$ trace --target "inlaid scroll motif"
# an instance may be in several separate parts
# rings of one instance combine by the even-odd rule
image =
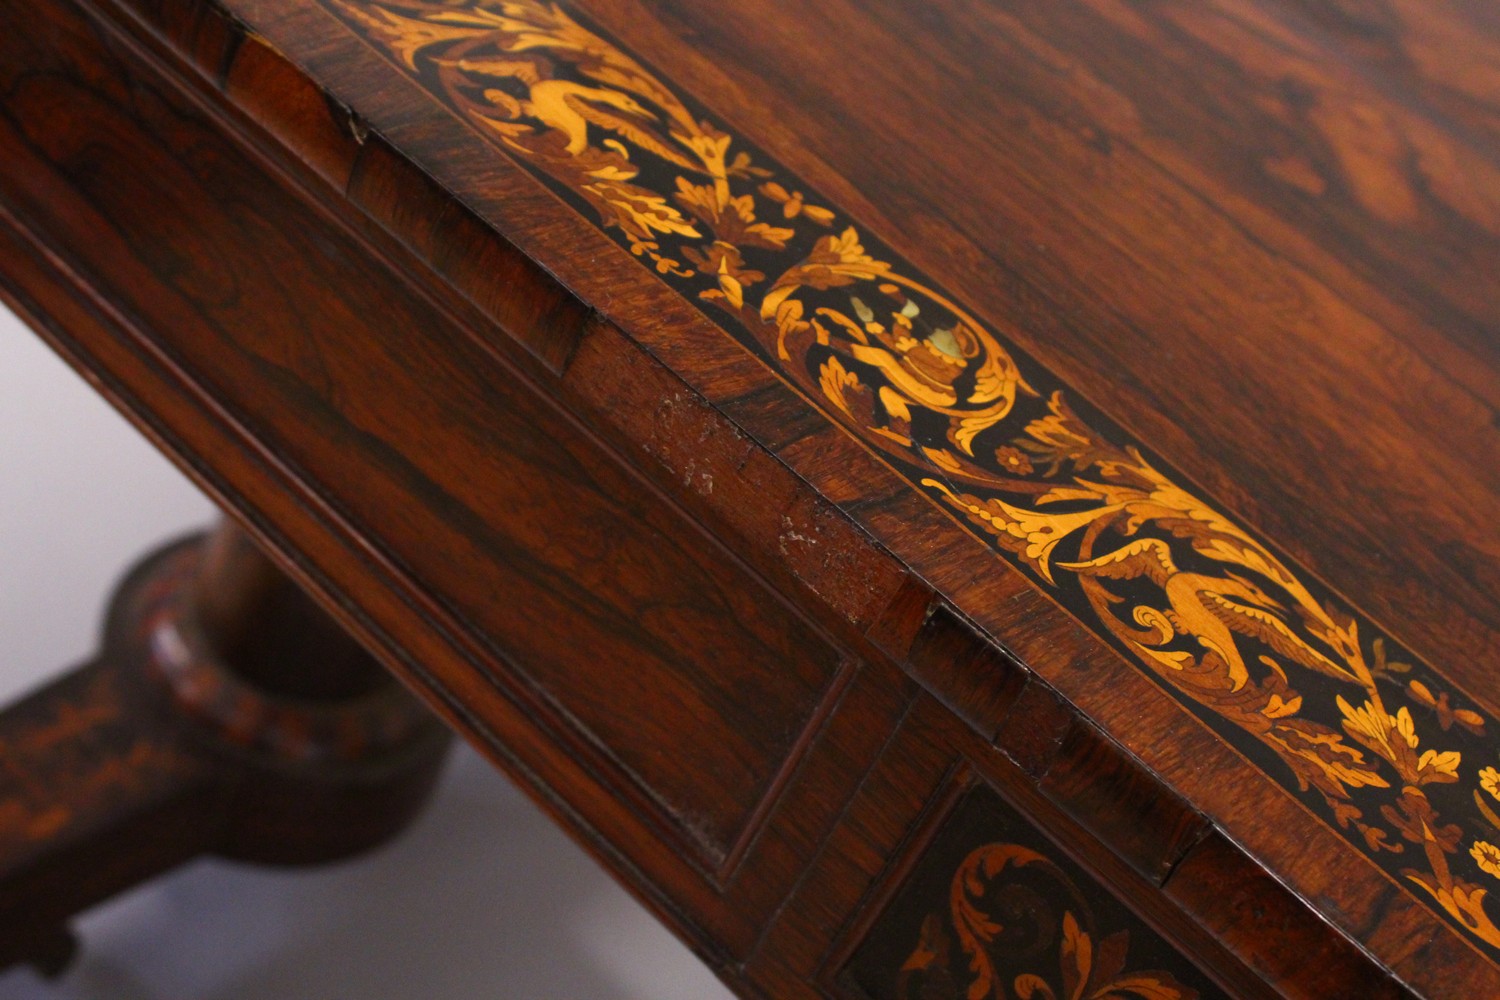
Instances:
[[[896,991],[903,1000],[1019,998],[1025,1000],[1079,1000],[1086,998],[1138,998],[1142,1000],[1195,1000],[1200,995],[1165,971],[1128,969],[1129,931],[1121,929],[1100,938],[1083,893],[1047,856],[1015,843],[993,843],[973,850],[953,876],[948,913],[931,913],[923,922],[920,939],[902,965]]]
[[[1145,448],[797,178],[714,123],[711,117],[593,28],[551,3],[534,0],[468,0],[441,4],[399,0],[321,0],[338,16],[518,163],[541,179],[907,477],[1183,701],[1227,740],[1284,783],[1406,888],[1487,946],[1500,949],[1492,889],[1500,888],[1500,757],[1488,723],[1468,698],[1197,492]]]
[[[1221,996],[1219,989],[1177,950],[1117,900],[988,787],[981,786],[965,794],[856,950],[843,974],[844,983],[875,1000],[1190,1000]]]

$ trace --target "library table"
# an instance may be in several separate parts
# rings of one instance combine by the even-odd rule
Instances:
[[[559,0],[0,0],[0,273],[8,302],[224,506],[234,525],[155,553],[121,586],[98,657],[0,719],[0,963],[63,968],[72,913],[199,852],[296,864],[339,857],[391,837],[420,806],[452,729],[488,753],[746,998],[1500,997],[1500,31],[1500,8],[1480,0]]]

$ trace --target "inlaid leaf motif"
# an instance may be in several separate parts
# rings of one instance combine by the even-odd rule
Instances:
[[[1127,970],[1130,944],[1129,931],[1119,930],[1099,940],[1087,899],[1067,873],[1042,853],[1015,843],[994,843],[975,848],[961,863],[952,881],[948,915],[932,914],[923,922],[920,939],[902,967],[898,995],[915,1000],[1007,1000],[1106,1000],[1112,998],[1147,1000],[1196,1000],[1199,994],[1165,970]],[[948,938],[950,926],[957,946]]]
[[[1491,845],[1500,837],[1493,765],[1500,762],[1478,706],[1202,495],[1094,408],[801,181],[728,132],[619,46],[547,0],[321,0],[530,172],[594,219],[612,237],[931,497],[1257,763],[1266,766],[1395,879],[1481,943],[1500,949],[1487,880],[1500,877]],[[1156,987],[1143,982],[1118,988],[1145,997]]]

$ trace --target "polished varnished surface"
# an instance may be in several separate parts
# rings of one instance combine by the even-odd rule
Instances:
[[[1238,995],[1486,995],[1500,989],[1491,880],[1500,878],[1497,724],[1497,209],[1494,15],[1477,5],[1214,3],[691,4],[232,0],[226,14],[186,0],[48,0],[47,31],[10,43],[1,129],[19,158],[0,174],[0,248],[21,308],[227,500],[358,632],[557,809],[732,979],[782,997],[843,992],[909,882],[951,847],[935,817],[982,778],[1042,837],[1138,917],[1140,927]]]
[[[1500,929],[1482,904],[1490,879],[1500,879],[1499,835],[1500,773],[1488,765],[1493,745],[1473,699],[1350,610],[1305,570],[1295,569],[1171,470],[1032,359],[1017,355],[973,315],[760,151],[746,147],[612,42],[557,8],[541,3],[410,4],[336,1],[329,5],[498,145],[555,184],[647,266],[696,301],[765,361],[894,462],[910,482],[950,505],[1073,611],[1177,692],[1227,738],[1258,759],[1269,750],[1284,781],[1320,801],[1328,820],[1489,945],[1500,948]]]
[[[1206,1000],[1226,996],[1184,957],[1106,893],[1089,876],[990,789],[980,785],[965,792],[940,819],[933,841],[855,954],[843,976],[874,1000],[923,1000],[928,997],[1017,995],[1032,1000],[1119,995],[1164,1000]]]

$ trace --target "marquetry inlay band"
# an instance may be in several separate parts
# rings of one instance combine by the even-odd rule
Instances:
[[[1226,995],[1178,949],[1131,910],[991,788],[980,783],[964,793],[946,815],[851,956],[841,978],[871,1000],[942,1000],[1010,998],[1029,1000],[1219,1000]]]
[[[885,456],[912,484],[968,522],[972,530],[1302,799],[1413,894],[1492,949],[1500,949],[1499,909],[1487,899],[1500,877],[1500,761],[1472,702],[1268,543],[1240,525],[1096,409],[784,168],[714,123],[712,116],[580,18],[537,0],[472,0],[442,4],[389,0],[321,0],[340,18],[505,153],[554,190],[828,414]]]

